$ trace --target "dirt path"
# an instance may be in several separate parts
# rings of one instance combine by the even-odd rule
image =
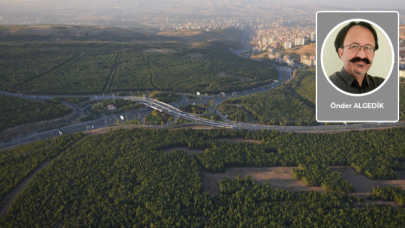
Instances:
[[[141,53],[140,51],[141,55],[143,61],[146,62],[149,76],[150,76],[150,84],[156,89],[160,90],[157,86],[153,84],[153,75],[151,71],[150,70],[150,66],[149,62],[145,60],[142,50]]]
[[[240,168],[227,168],[226,173],[209,173],[205,171],[202,171],[203,192],[208,192],[211,196],[219,194],[219,188],[218,181],[225,178],[230,179],[236,179],[237,175],[241,175],[242,177],[251,176],[255,183],[259,184],[268,183],[274,188],[281,188],[290,191],[305,191],[314,190],[324,192],[321,187],[309,187],[299,180],[295,180],[291,174],[291,169],[297,168],[299,167],[277,167],[255,168],[250,168],[242,167]],[[405,190],[405,175],[403,171],[397,172],[398,180],[372,180],[365,176],[357,173],[353,168],[340,166],[330,166],[332,172],[337,171],[341,172],[344,179],[348,180],[356,189],[356,193],[348,193],[353,194],[366,201],[360,203],[360,207],[365,208],[368,203],[368,205],[375,204],[388,204],[398,209],[398,204],[392,201],[376,200],[367,200],[366,196],[372,194],[372,187],[381,186],[379,187],[398,186]],[[357,208],[357,203],[354,204]]]
[[[28,176],[23,179],[16,187],[13,191],[7,194],[2,200],[3,203],[6,199],[8,201],[7,202],[4,206],[0,208],[0,218],[3,217],[6,213],[11,204],[11,199],[16,198],[17,195],[21,192],[22,192],[25,187],[34,177],[37,173],[48,166],[51,162],[59,157],[62,153],[66,151],[67,150],[63,150],[54,158],[50,161],[45,161],[38,167]],[[67,148],[71,148],[74,146],[79,142],[85,138],[82,138],[71,145]]]
[[[111,76],[116,69],[116,64],[118,59],[120,55],[120,53],[117,53],[115,60],[111,69],[110,74],[109,74],[105,83],[102,90],[104,93],[106,88],[108,84],[108,83],[110,80]],[[110,85],[109,88],[111,87]]]
[[[398,186],[405,190],[405,176],[402,171],[396,172],[397,174],[398,179],[396,180],[375,180],[369,179],[366,175],[358,174],[353,168],[349,167],[330,167],[332,172],[337,171],[339,171],[339,168],[342,174],[343,178],[350,182],[356,190],[356,195],[360,196],[365,195],[371,194],[372,190],[372,187],[376,187],[378,186],[382,187],[393,186]]]
[[[118,55],[118,60],[114,65],[114,71],[111,77],[110,83],[109,86],[108,91],[110,91],[114,81],[117,71],[118,68],[120,64],[121,58],[123,53],[122,52],[118,54],[119,56]]]
[[[347,180],[355,187],[356,191],[355,193],[350,193],[359,197],[360,198],[365,200],[365,202],[361,202],[360,205],[361,208],[366,208],[366,205],[377,204],[386,204],[390,205],[395,208],[401,208],[398,204],[392,201],[378,200],[366,200],[367,195],[372,195],[372,187],[400,187],[405,191],[405,173],[402,171],[398,171],[396,172],[398,180],[375,180],[369,179],[366,175],[358,174],[352,167],[330,167],[332,171],[339,171],[339,168],[342,174],[343,178]],[[355,204],[356,208],[358,206]]]
[[[7,202],[0,210],[0,218],[3,217],[10,206],[11,204],[11,199],[16,197],[25,187],[33,178],[39,171],[47,167],[50,163],[50,161],[45,161],[28,176],[25,178],[23,180],[20,184],[18,184],[15,190],[14,190],[10,193],[6,195],[5,195],[4,199],[8,200],[7,201]]]
[[[26,79],[23,81],[13,86],[13,88],[17,88],[23,84],[25,83],[41,77],[50,73],[54,71],[68,63],[77,58],[77,57],[82,55],[89,49],[93,46],[97,44],[98,43],[93,43],[95,44],[91,44],[82,51],[66,60],[63,62],[59,64],[47,71],[42,73],[37,76],[36,76]]]
[[[338,171],[342,173],[343,178],[353,185],[357,192],[351,193],[356,195],[360,198],[366,201],[360,203],[360,207],[365,208],[367,204],[388,204],[396,208],[400,207],[398,204],[392,201],[376,200],[366,200],[367,195],[372,195],[372,187],[390,187],[388,186],[396,187],[400,187],[405,191],[405,175],[403,171],[398,171],[396,172],[398,179],[396,180],[374,180],[370,179],[365,175],[359,174],[351,167],[330,167],[332,171]]]
[[[311,190],[324,191],[319,187],[310,187],[306,186],[302,181],[295,180],[291,174],[291,170],[298,167],[277,167],[255,168],[250,168],[228,168],[225,173],[217,173],[213,174],[205,171],[202,172],[203,178],[203,192],[209,192],[210,195],[215,195],[219,194],[219,188],[218,181],[225,178],[230,179],[236,179],[237,174],[243,176],[241,177],[251,176],[255,183],[268,183],[274,188],[282,188],[291,191],[307,191]]]

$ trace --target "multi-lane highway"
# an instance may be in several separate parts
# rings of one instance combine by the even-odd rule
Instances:
[[[280,86],[282,82],[291,79],[291,69],[278,66],[275,66],[279,73],[278,79],[267,85],[252,89],[231,94],[224,94],[213,96],[201,96],[197,99],[190,100],[185,98],[181,101],[168,104],[145,97],[123,96],[117,96],[110,94],[87,95],[91,100],[110,99],[125,99],[134,101],[145,104],[148,108],[133,111],[119,115],[104,116],[99,119],[71,125],[63,126],[78,116],[82,110],[86,113],[87,107],[81,109],[76,105],[65,102],[61,102],[71,106],[76,110],[74,116],[67,120],[54,126],[59,128],[42,132],[36,132],[14,137],[11,141],[5,142],[0,142],[0,148],[6,148],[11,146],[62,135],[91,130],[110,126],[125,121],[136,119],[141,120],[151,113],[152,109],[156,109],[174,116],[176,119],[181,118],[189,120],[192,122],[215,127],[236,129],[259,130],[267,129],[271,130],[303,132],[326,132],[356,130],[361,130],[373,128],[405,126],[403,122],[393,123],[365,123],[342,125],[295,126],[273,126],[243,123],[234,123],[226,119],[222,115],[215,107],[226,99],[267,91]],[[180,105],[195,104],[209,104],[210,100],[214,102],[214,111],[220,115],[224,122],[217,122],[202,118],[192,114],[183,112],[179,110]],[[39,95],[19,94],[0,91],[0,95],[4,94],[14,96],[30,99],[37,99],[41,100],[48,99],[52,99],[55,97],[76,97],[84,95]],[[241,53],[248,51],[249,47],[247,43],[247,33],[245,30],[242,41],[243,48],[233,52],[238,55],[244,57]],[[165,126],[160,125],[152,127],[160,128]]]
[[[264,92],[274,88],[280,85],[282,81],[291,79],[291,72],[288,68],[277,67],[279,74],[279,79],[272,83],[261,87],[231,94],[225,94],[214,96],[201,96],[200,99],[184,99],[181,101],[168,104],[145,97],[103,95],[93,95],[89,96],[91,100],[104,99],[125,99],[134,101],[145,104],[148,108],[133,111],[125,114],[117,115],[105,116],[96,120],[65,126],[60,128],[39,133],[35,132],[20,136],[14,137],[12,141],[0,143],[0,148],[3,148],[56,136],[101,128],[110,126],[123,121],[121,115],[125,120],[142,119],[151,113],[152,109],[156,109],[168,113],[176,118],[181,118],[189,120],[193,122],[214,127],[238,129],[257,130],[267,129],[271,130],[305,132],[327,132],[336,131],[361,130],[371,128],[405,126],[402,122],[388,124],[366,123],[360,124],[338,125],[302,126],[273,126],[242,123],[234,123],[224,118],[225,122],[217,122],[206,119],[200,118],[196,115],[183,112],[178,109],[180,105],[195,104],[203,103],[208,104],[211,100],[214,101],[214,106],[229,98],[243,96],[260,92]],[[47,95],[28,95],[16,94],[4,92],[0,92],[0,94],[5,94],[22,97],[30,99],[51,99],[55,96]],[[79,114],[81,110],[77,106],[73,105],[75,109],[75,117]],[[216,109],[213,110],[222,116]],[[157,128],[165,126],[158,125]]]

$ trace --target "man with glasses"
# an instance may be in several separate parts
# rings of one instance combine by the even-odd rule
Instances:
[[[383,83],[384,79],[379,77],[373,77],[367,74],[367,72],[371,67],[376,50],[378,50],[378,39],[377,34],[373,27],[369,23],[361,21],[362,22],[351,22],[339,31],[334,43],[336,51],[344,65],[340,72],[333,73],[329,78],[337,87],[346,92],[358,94],[370,92]]]

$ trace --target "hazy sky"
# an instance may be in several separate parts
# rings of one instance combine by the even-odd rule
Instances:
[[[348,7],[353,6],[357,7],[364,6],[365,8],[374,7],[395,8],[399,7],[401,8],[405,8],[405,0],[359,0],[355,1],[351,0],[335,0],[331,1],[323,0],[304,0],[306,1],[298,0],[236,0],[228,2],[228,4],[234,2],[244,2],[251,5],[258,4],[262,4],[276,2],[290,3],[305,4],[314,4],[331,5],[341,7]],[[183,4],[194,3],[200,2],[198,3],[210,2],[212,3],[219,2],[217,3],[224,2],[223,0],[161,0],[151,0],[147,1],[143,0],[108,0],[110,1],[102,0],[88,0],[84,2],[87,6],[89,3],[97,3],[122,4],[141,3],[146,2],[158,4],[165,3],[179,3]],[[0,0],[0,4],[11,4],[16,3],[20,4],[23,2],[35,3],[44,4],[42,3],[51,4],[58,4],[62,5],[74,3],[80,6],[84,1],[72,0]]]
[[[341,7],[345,7],[349,8],[352,6],[357,7],[372,8],[376,7],[377,8],[405,8],[405,0],[359,0],[355,1],[351,0],[337,0],[333,1],[311,0],[305,0],[310,4],[318,4],[331,5]],[[296,2],[300,2],[298,1],[293,1]]]
[[[310,4],[315,4],[330,5],[342,7],[347,7],[354,6],[358,7],[363,6],[367,8],[372,7],[383,7],[394,8],[398,7],[405,8],[405,0],[356,0],[358,1],[348,0],[329,1],[321,0],[304,0],[306,1],[298,0],[238,0],[234,2],[245,2],[248,4],[257,3],[261,4],[265,3],[280,2],[287,3]],[[151,0],[147,1],[143,0],[111,0],[107,1],[99,0],[89,0],[85,3],[93,2],[94,3],[98,2],[100,3],[104,2],[105,3],[107,2],[111,4],[117,3],[121,4],[130,3],[139,3],[146,2],[159,4],[160,3],[170,3],[172,2],[185,4],[190,3],[196,3],[198,2],[203,3],[208,1],[206,0]],[[84,1],[70,0],[14,0],[10,1],[6,0],[0,0],[0,2],[26,2],[49,3],[56,3],[62,5],[71,3],[80,4]],[[223,2],[223,0],[209,0],[209,2]],[[232,4],[233,1],[229,2]]]
[[[259,7],[264,5],[271,6],[272,3],[285,3],[303,5],[316,5],[320,6],[326,10],[330,7],[333,8],[351,9],[356,10],[376,8],[394,10],[405,9],[405,0],[359,0],[355,1],[351,0],[335,0],[333,1],[321,0],[241,0],[223,1],[225,0],[88,0],[84,1],[80,0],[0,0],[0,9],[19,11],[17,10],[21,8],[25,11],[30,10],[34,13],[41,10],[60,8],[79,9],[84,10],[89,9],[102,8],[127,7],[127,9],[138,7],[139,8],[146,7],[150,8],[157,7],[163,7],[166,5],[173,5],[187,6],[192,5],[194,6],[199,4],[205,6],[209,5],[214,6],[217,4],[224,7],[233,7],[238,6],[242,7],[247,5]]]

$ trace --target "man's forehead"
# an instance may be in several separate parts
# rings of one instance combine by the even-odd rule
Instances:
[[[361,44],[370,44],[374,46],[375,46],[375,40],[373,35],[371,31],[367,28],[360,25],[355,25],[349,29],[345,37],[344,41],[345,45],[346,43],[349,44],[353,43],[353,42]]]

